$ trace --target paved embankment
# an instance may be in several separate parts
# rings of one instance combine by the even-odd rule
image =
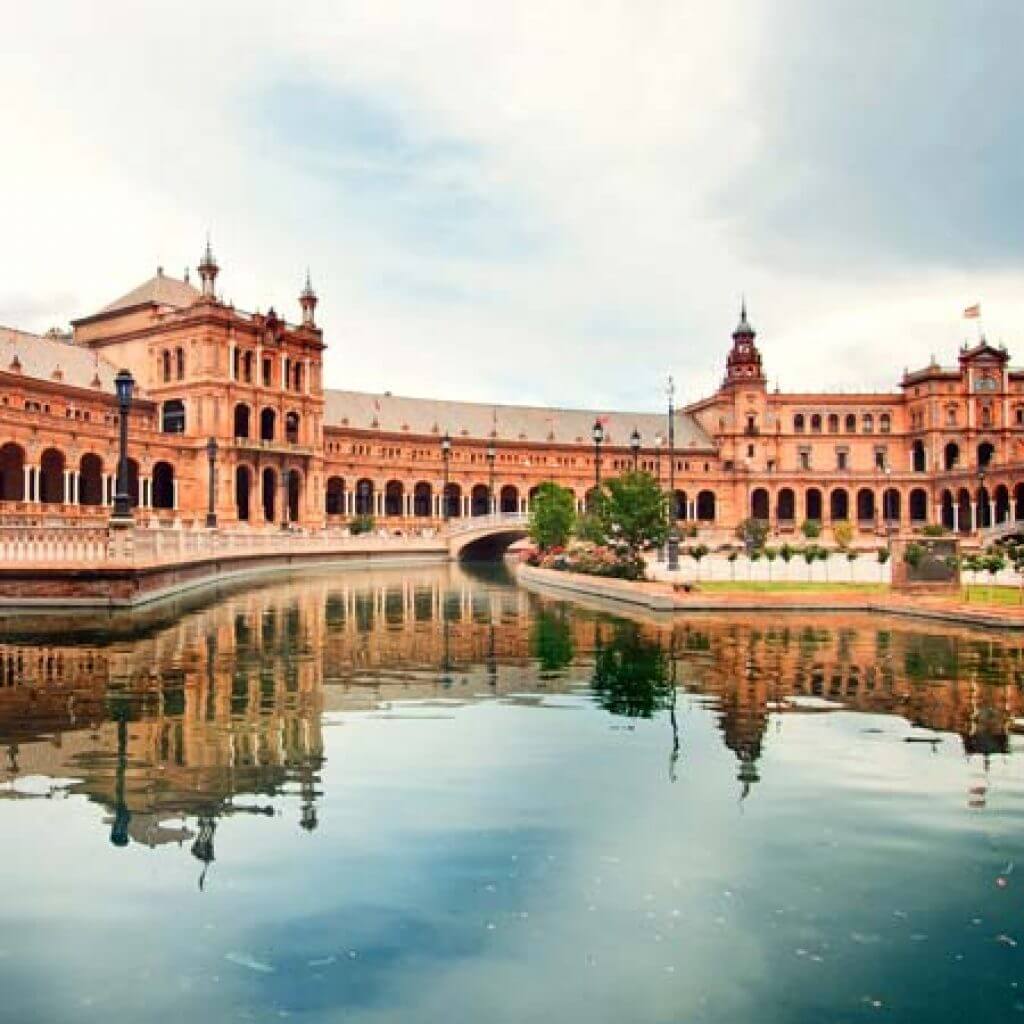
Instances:
[[[597,599],[608,604],[672,614],[710,612],[858,612],[881,613],[934,621],[1002,629],[1024,630],[1024,607],[972,604],[945,597],[923,596],[911,597],[887,592],[877,593],[843,589],[842,583],[830,590],[708,593],[698,589],[689,593],[674,590],[671,584],[660,582],[637,582],[590,576],[522,565],[516,568],[519,581],[528,588],[568,597],[575,596]]]

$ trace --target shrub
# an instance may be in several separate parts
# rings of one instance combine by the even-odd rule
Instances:
[[[364,514],[354,517],[349,525],[350,533],[353,535],[367,534],[373,532],[375,525],[375,521],[373,516]]]
[[[889,560],[891,554],[888,548],[883,547],[878,549],[876,554],[877,560],[880,566],[886,564]]]
[[[779,550],[779,555],[786,564],[790,562],[796,553],[794,548],[786,541]]]
[[[577,518],[574,534],[578,539],[600,545],[607,543],[607,535],[601,517],[594,513],[588,513]]]
[[[917,543],[909,543],[905,551],[905,560],[911,567],[916,569],[924,558],[925,550],[923,546]]]
[[[853,537],[853,528],[850,523],[843,521],[835,524],[833,528],[833,536],[838,546],[844,550],[848,549]]]
[[[946,535],[947,533],[945,526],[938,524],[927,524],[922,529],[922,535],[929,537],[941,537]]]
[[[571,534],[576,521],[575,496],[571,490],[549,481],[540,485],[531,504],[529,527],[529,535],[542,551],[565,545]]]
[[[762,549],[767,538],[769,525],[767,521],[750,517],[740,522],[736,529],[736,535],[744,544],[749,554]]]
[[[822,526],[820,520],[808,519],[801,524],[801,531],[804,537],[808,539],[816,539],[820,537],[822,530]]]

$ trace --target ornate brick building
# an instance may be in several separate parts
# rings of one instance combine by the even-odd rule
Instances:
[[[308,278],[298,297],[300,320],[289,323],[276,312],[242,312],[217,296],[217,261],[208,244],[198,269],[199,287],[161,272],[101,310],[73,321],[71,334],[35,335],[0,327],[0,515],[8,522],[107,516],[114,490],[118,415],[112,376],[125,366],[138,383],[130,421],[130,492],[139,518],[201,524],[208,508],[208,440],[217,440],[214,507],[221,525],[323,527],[366,513],[404,530],[442,518],[525,512],[536,486],[549,479],[573,488],[582,509],[598,473],[611,476],[632,466],[631,434],[640,434],[639,464],[669,486],[668,417],[656,414],[475,404],[326,389],[322,379],[324,339],[315,319],[317,299]],[[1010,368],[1007,352],[984,343],[959,351],[956,366],[931,365],[903,375],[898,387],[886,393],[781,393],[769,390],[755,336],[744,307],[729,350],[722,384],[712,396],[676,411],[674,426],[674,506],[679,518],[710,532],[725,533],[747,515],[768,520],[779,533],[795,531],[804,520],[850,523],[863,535],[939,522],[962,533],[1024,516],[1024,371]],[[592,437],[598,419],[604,432],[599,454]],[[441,441],[446,434],[452,442],[446,461]]]

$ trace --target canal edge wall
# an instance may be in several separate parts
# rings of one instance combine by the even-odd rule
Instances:
[[[969,603],[948,601],[937,604],[925,604],[919,599],[898,596],[872,597],[857,594],[841,595],[842,584],[836,584],[836,594],[820,594],[811,598],[797,594],[750,593],[716,597],[698,592],[681,595],[674,594],[667,585],[636,582],[520,565],[516,569],[517,580],[529,589],[555,596],[597,599],[606,605],[609,612],[642,609],[662,615],[693,613],[763,612],[770,613],[826,613],[858,612],[883,614],[947,624],[976,626],[988,629],[1024,631],[1024,609],[980,608]]]

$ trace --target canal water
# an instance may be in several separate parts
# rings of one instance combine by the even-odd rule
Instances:
[[[319,573],[194,595],[132,616],[0,619],[0,1020],[16,1022],[343,1021],[362,1022],[800,1022],[1024,1020],[1024,804],[1020,744],[1024,642],[1011,636],[919,626],[875,617],[712,616],[670,621],[623,618],[523,591],[498,569],[430,567]]]

